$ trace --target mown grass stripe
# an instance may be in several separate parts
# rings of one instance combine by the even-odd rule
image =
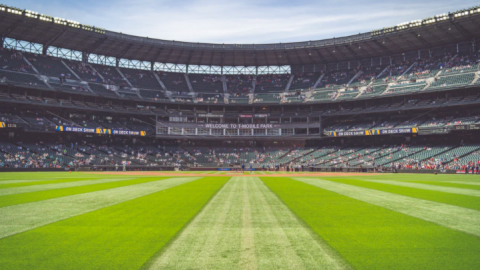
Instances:
[[[182,232],[163,253],[150,264],[150,269],[341,269],[344,264],[338,264],[338,259],[333,256],[334,252],[327,246],[322,247],[307,228],[298,220],[258,178],[244,177],[233,177]]]
[[[480,265],[480,238],[443,227],[427,221],[393,211],[377,205],[352,198],[324,189],[323,181],[321,188],[285,177],[272,178],[264,177],[263,181],[280,199],[323,239],[356,269],[478,269]],[[366,189],[354,188],[356,193],[361,194]],[[331,183],[337,187],[343,184]],[[364,196],[371,197],[372,193]]]
[[[372,189],[359,187],[347,184],[319,179],[303,178],[292,178],[292,179],[325,189],[351,198],[372,204],[414,217],[429,221],[448,228],[468,233],[476,236],[480,236],[480,211],[424,200],[414,198],[376,190]]]
[[[165,190],[155,192],[136,199],[71,218],[30,231],[0,240],[0,269],[139,269],[148,259],[162,248],[196,214],[218,189],[226,182],[226,178],[204,179],[199,180]]]
[[[13,180],[7,179],[9,180],[0,180],[0,185],[4,184],[8,184],[21,183],[31,182],[40,181],[38,180],[17,180],[11,179]]]
[[[55,180],[42,180],[25,182],[9,183],[0,183],[0,190],[5,189],[19,187],[23,187],[37,185],[51,184],[55,184],[73,182],[91,180],[99,179],[98,178],[90,177],[86,177],[84,178],[72,178],[74,179],[68,178],[63,178]]]
[[[104,179],[86,180],[82,181],[66,182],[51,184],[35,185],[19,187],[8,188],[0,189],[0,200],[2,196],[9,195],[25,193],[47,190],[66,188],[73,187],[78,187],[87,185],[116,182],[119,181],[123,181],[135,179],[136,178],[115,178],[111,179],[107,178],[108,179]]]
[[[464,182],[455,181],[457,182],[447,181],[408,181],[408,183],[424,184],[429,185],[438,186],[442,187],[453,188],[467,189],[478,190],[480,193],[480,186],[475,186],[477,185],[475,184],[480,185],[480,183],[468,182],[464,183]]]
[[[258,262],[259,269],[347,269],[351,267],[333,250],[319,238],[314,238],[310,231],[278,198],[271,190],[267,188],[259,178],[247,178],[248,193],[252,207],[252,223],[254,224],[255,242],[255,246]]]
[[[448,204],[461,207],[468,208],[480,211],[480,200],[476,197],[443,192],[423,189],[399,186],[394,185],[390,185],[375,181],[366,181],[353,179],[331,178],[323,178],[323,179],[336,182],[355,186],[387,192],[419,199],[427,200],[440,203]]]
[[[0,238],[2,238],[39,227],[48,224],[110,206],[147,195],[166,189],[199,179],[198,177],[188,177],[184,178],[173,178],[123,187],[58,198],[30,203],[10,206],[0,208]]]
[[[471,185],[480,186],[480,182],[476,182],[460,181],[445,181],[448,183],[456,183],[464,185]]]
[[[258,269],[255,244],[255,239],[254,228],[252,218],[252,208],[250,204],[249,198],[249,194],[247,192],[243,192],[242,196],[243,212],[242,216],[241,247],[239,267],[241,269],[245,269],[254,270]],[[247,183],[249,182],[242,178],[243,190],[247,190]]]
[[[148,269],[235,269],[240,259],[241,233],[240,229],[242,223],[239,217],[243,211],[238,189],[241,182],[231,179],[211,200],[195,218],[165,250],[159,257],[153,259],[149,264]]]
[[[168,177],[161,177],[159,178],[143,178],[130,180],[102,183],[80,186],[75,186],[73,187],[39,191],[35,192],[16,194],[0,196],[0,208],[8,206],[34,202],[39,201],[69,196],[91,192],[98,191],[132,185],[155,181],[162,180]]]
[[[56,172],[52,174],[52,172],[2,172],[0,179],[0,181],[19,180],[50,180],[54,179],[79,178],[83,178],[87,177],[84,174],[80,173],[58,172]]]
[[[289,240],[286,234],[285,228],[281,226],[273,213],[272,203],[267,202],[266,195],[260,190],[258,185],[251,183],[248,183],[249,187],[250,198],[253,210],[257,214],[252,217],[252,222],[256,224],[254,232],[256,247],[256,251],[258,259],[258,264],[261,269],[265,269],[266,267],[270,267],[273,269],[304,269],[301,259],[296,255],[293,244]]]
[[[430,184],[425,184],[410,182],[393,181],[383,180],[360,180],[365,181],[385,184],[399,186],[415,188],[426,190],[430,190],[443,192],[455,194],[471,196],[480,197],[480,190],[462,188],[445,186],[441,186],[441,183],[435,184],[436,183]]]

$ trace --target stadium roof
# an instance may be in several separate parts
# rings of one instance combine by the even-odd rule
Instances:
[[[382,56],[389,56],[406,52],[443,46],[448,44],[466,42],[480,38],[480,8],[476,7],[471,9],[437,16],[423,20],[351,36],[323,40],[289,43],[267,44],[226,44],[196,43],[164,40],[141,37],[119,33],[83,25],[78,23],[36,14],[23,10],[17,10],[0,7],[0,34],[2,38],[6,37],[43,44],[44,48],[52,46],[113,57],[153,62],[197,65],[234,66],[304,65],[359,60]]]

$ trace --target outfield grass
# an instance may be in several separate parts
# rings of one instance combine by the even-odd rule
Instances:
[[[347,268],[345,262],[323,242],[318,240],[304,224],[295,217],[291,212],[258,178],[240,177],[233,177],[192,222],[166,250],[163,254],[151,262],[148,269],[343,269]]]
[[[5,269],[137,269],[164,246],[203,206],[210,198],[227,180],[226,178],[206,178],[188,183],[136,199],[45,226],[0,240],[0,268]]]
[[[15,194],[0,196],[0,208],[2,207],[33,202],[68,196],[109,189],[144,183],[161,180],[167,177],[161,177],[159,178],[145,178],[130,180],[126,180],[114,182],[94,184],[64,188],[44,190],[33,192]]]
[[[475,175],[371,174],[353,176],[322,177],[283,172],[281,177],[267,176],[276,172],[247,172],[231,178],[222,176],[233,172],[214,171],[210,172],[178,172],[179,176],[167,177],[113,174],[57,173],[0,173],[0,269],[241,269],[462,269],[480,269],[480,177]]]
[[[472,196],[449,193],[439,191],[408,187],[399,186],[391,185],[385,183],[373,182],[367,182],[363,180],[350,179],[334,178],[329,178],[321,178],[327,180],[351,185],[361,187],[372,189],[415,198],[426,200],[458,206],[478,210],[480,210],[480,198]]]
[[[478,269],[480,265],[480,238],[443,227],[439,225],[350,198],[339,194],[286,178],[262,178],[263,182],[291,209],[302,219],[323,239],[332,247],[356,269]]]
[[[444,182],[438,181],[409,181],[407,182],[413,183],[424,184],[437,186],[446,187],[451,187],[468,189],[475,190],[480,190],[480,185],[476,185],[477,184],[474,182],[460,182],[448,181],[450,182],[442,181]],[[480,183],[476,183],[480,184]]]

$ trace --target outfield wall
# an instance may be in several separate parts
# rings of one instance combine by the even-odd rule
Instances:
[[[458,172],[455,170],[415,170],[411,169],[409,170],[399,170],[396,172],[401,173],[408,173],[425,174],[432,174],[436,173],[441,174],[455,174]]]
[[[93,165],[91,166],[83,166],[72,168],[76,171],[123,171],[123,166],[119,165],[118,167],[111,165]],[[130,165],[126,166],[126,171],[174,171],[175,167],[173,166],[145,166],[133,165]]]
[[[0,172],[51,172],[62,171],[66,171],[69,169],[67,168],[0,168]]]

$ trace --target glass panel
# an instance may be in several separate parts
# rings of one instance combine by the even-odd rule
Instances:
[[[154,70],[157,71],[175,72],[180,73],[186,73],[186,65],[179,64],[165,63],[160,63],[156,62],[155,64],[154,62]]]
[[[157,134],[168,134],[168,128],[166,127],[157,127]]]
[[[150,70],[150,62],[146,61],[142,61],[125,59],[120,59],[119,62],[119,67],[121,67],[133,69]]]
[[[198,128],[198,135],[209,135],[209,131],[211,130],[203,128]]]
[[[182,133],[182,128],[181,128],[173,127],[175,128],[170,128],[170,134],[179,135],[183,134]]]
[[[37,54],[42,54],[43,49],[43,45],[41,44],[29,42],[21,40],[18,40],[10,38],[5,38],[4,43],[4,47],[10,49],[27,52]]]
[[[184,134],[187,135],[195,135],[195,128],[184,128]]]
[[[212,135],[217,136],[223,136],[223,129],[212,129],[211,132],[212,130]]]
[[[94,64],[104,65],[111,66],[116,66],[116,61],[115,57],[109,57],[102,55],[90,54],[88,57],[88,62]]]
[[[229,136],[237,136],[238,134],[238,130],[236,129],[226,129],[225,132],[226,130],[226,135]]]
[[[282,134],[280,135],[285,136],[293,135],[293,129],[281,129]]]
[[[63,48],[53,47],[55,46],[49,46],[47,50],[47,55],[59,58],[61,58],[78,61],[82,61],[82,54],[80,51],[76,51]]]
[[[266,133],[265,129],[254,129],[254,135],[257,136],[265,136],[266,134]]]
[[[240,129],[239,131],[241,136],[251,136],[252,134],[252,133],[251,129]]]
[[[280,135],[280,130],[278,129],[267,129],[267,134],[271,136],[276,136]]]

